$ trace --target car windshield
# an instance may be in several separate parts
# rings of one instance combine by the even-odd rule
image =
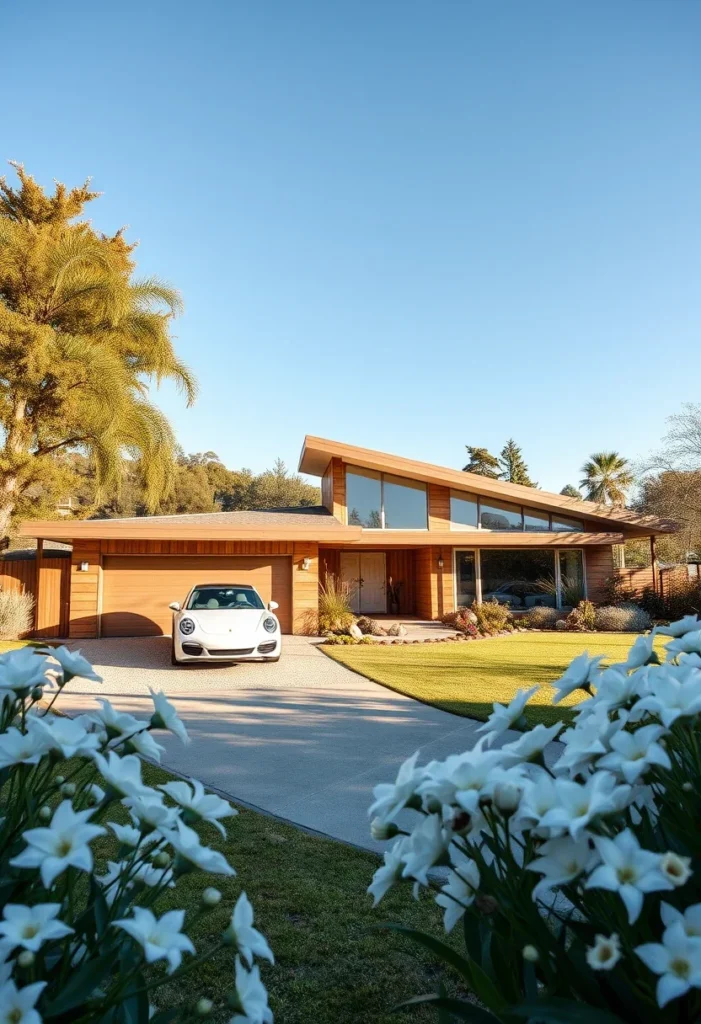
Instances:
[[[222,586],[203,586],[193,590],[187,603],[187,610],[262,610],[264,605],[258,593],[250,587]]]

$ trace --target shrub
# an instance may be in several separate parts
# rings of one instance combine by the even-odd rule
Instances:
[[[651,620],[649,615],[643,608],[631,603],[627,603],[616,606],[604,606],[596,610],[595,619],[595,628],[602,631],[627,632],[643,632],[651,627]]]
[[[480,730],[484,738],[469,751],[419,764],[415,754],[401,767],[395,783],[374,787],[372,836],[392,842],[368,889],[377,904],[394,884],[412,885],[444,910],[444,930],[452,933],[450,941],[391,925],[440,958],[446,970],[437,972],[436,993],[409,1001],[436,1009],[438,1019],[496,1022],[536,1021],[559,1022],[696,1022],[700,1019],[698,918],[701,913],[701,833],[697,825],[701,784],[698,737],[701,726],[701,671],[693,660],[701,655],[701,621],[691,616],[660,630],[668,636],[665,662],[658,665],[653,634],[637,638],[619,672],[611,673],[601,665],[602,658],[579,655],[555,684],[557,701],[577,691],[581,701],[571,723],[529,727],[523,716],[524,705],[539,688],[519,692],[507,708],[495,703],[493,713]],[[448,995],[442,984],[449,965],[464,982],[465,994]],[[544,748],[558,736],[562,744],[546,767]],[[523,734],[501,748],[498,741],[513,727]],[[401,827],[394,822],[402,808]]]
[[[556,609],[546,606],[534,606],[527,614],[519,619],[519,623],[529,628],[540,629],[554,629],[557,621],[561,617],[561,613]]]
[[[0,591],[0,640],[17,639],[22,637],[31,630],[33,623],[34,599],[29,593],[22,593],[7,591]]]
[[[325,635],[325,639],[324,643],[327,645],[356,645],[363,644],[367,645],[375,642],[371,636],[364,636],[360,639],[347,634],[339,634],[330,632]]]
[[[351,608],[351,601],[354,591],[354,586],[332,574],[328,574],[319,591],[319,606],[318,621],[319,631],[323,634],[330,632],[346,632],[354,621],[355,617]]]
[[[555,629],[558,631],[563,631],[567,629],[567,623],[565,619],[559,618],[555,623]]]
[[[513,627],[513,617],[508,607],[495,600],[479,603],[473,602],[471,609],[476,617],[476,624],[480,633],[484,635],[490,635]]]
[[[701,585],[693,580],[685,584],[677,584],[671,592],[663,596],[650,589],[645,590],[640,601],[640,606],[648,612],[652,618],[668,620],[677,619],[688,614],[697,614],[701,612]]]
[[[470,636],[475,636],[479,631],[477,625],[477,617],[473,611],[466,607],[462,606],[453,612],[445,613],[441,618],[441,622],[446,626]]]
[[[566,619],[566,628],[571,631],[593,631],[595,628],[595,621],[596,611],[594,605],[589,600],[581,600],[577,606],[569,614]]]
[[[381,636],[386,635],[386,631],[380,624],[380,623],[368,616],[361,616],[356,620],[356,624],[363,634],[371,636]]]
[[[240,1020],[271,1021],[266,992],[252,958],[274,958],[263,935],[251,928],[253,909],[242,890],[227,927],[210,943],[195,928],[200,916],[219,903],[223,895],[211,886],[208,876],[235,875],[224,854],[203,844],[191,825],[199,823],[226,835],[222,820],[238,813],[226,800],[205,791],[199,782],[172,781],[153,789],[142,781],[140,753],[158,761],[163,747],[153,740],[153,731],[168,731],[188,743],[185,727],[163,693],[153,693],[154,713],[144,720],[117,711],[101,697],[99,710],[73,719],[58,716],[40,704],[46,691],[58,694],[75,676],[101,681],[84,657],[63,647],[48,651],[27,647],[3,655],[0,671],[4,695],[0,712],[0,745],[3,787],[0,793],[0,930],[3,962],[0,983],[0,1017],[3,1021],[135,1024],[194,1019],[198,982],[211,975],[211,961],[229,947],[232,990],[209,1007],[219,1019],[227,1004],[241,1010]],[[171,908],[183,877],[190,894],[199,874],[203,876],[200,907],[189,912]],[[94,840],[111,835],[105,826],[112,828],[115,851],[103,874],[94,865]],[[163,1015],[151,1005],[166,982],[175,1005]],[[124,825],[126,807],[132,820]]]

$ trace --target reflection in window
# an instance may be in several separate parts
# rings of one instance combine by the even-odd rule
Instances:
[[[478,501],[475,495],[459,492],[452,492],[450,502],[450,517],[452,526],[459,526],[477,528],[478,524]]]
[[[383,483],[384,511],[384,528],[389,529],[427,529],[427,502],[425,485],[390,476],[384,474]]]
[[[572,549],[558,552],[559,562],[561,597],[561,606],[566,607],[575,607],[584,597],[584,580],[583,559],[581,550]]]
[[[552,525],[551,529],[554,531],[583,531],[584,527],[581,521],[553,515],[552,518]]]
[[[476,599],[475,553],[471,551],[456,551],[455,559],[457,607],[469,607]]]
[[[490,499],[489,503],[480,501],[480,524],[482,528],[497,531],[508,531],[512,530],[521,531],[523,527],[521,508],[515,505],[494,501]]]
[[[524,508],[524,530],[527,532],[541,532],[550,530],[550,518],[549,514],[538,511],[534,509]]]
[[[557,603],[555,572],[555,555],[553,551],[541,550],[483,550],[480,554],[480,564],[482,601],[495,600],[516,610],[525,610],[535,606],[555,607]]]
[[[348,524],[377,529],[382,528],[381,513],[381,485],[380,474],[358,470],[346,470],[346,497],[348,512]]]

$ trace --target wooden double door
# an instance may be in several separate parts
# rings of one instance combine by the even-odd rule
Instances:
[[[387,607],[385,552],[362,552],[342,551],[340,555],[340,575],[343,581],[351,585],[351,607],[356,614],[371,614],[386,613]]]

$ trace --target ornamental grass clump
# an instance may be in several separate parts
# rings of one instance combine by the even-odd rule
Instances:
[[[537,688],[520,692],[507,707],[496,704],[474,749],[420,766],[416,754],[403,764],[394,783],[375,786],[371,832],[376,839],[393,840],[369,888],[376,904],[395,883],[412,883],[417,894],[431,895],[444,912],[445,932],[461,927],[461,945],[394,925],[440,957],[472,994],[470,999],[450,998],[442,991],[409,999],[403,1006],[435,1006],[439,1019],[509,1024],[527,1020],[547,1024],[701,1021],[701,661],[701,620],[689,616],[637,638],[624,662],[603,667],[604,656],[579,655],[556,683],[556,702],[579,689],[583,698],[570,724],[528,726],[522,712]],[[657,635],[668,636],[663,662],[653,647]]]
[[[0,1020],[5,1024],[142,1024],[192,1020],[219,1009],[198,987],[198,970],[223,949],[231,951],[231,981],[227,1016],[241,1024],[273,1024],[257,959],[274,960],[264,936],[253,925],[253,909],[243,891],[232,909],[231,922],[218,940],[196,949],[191,932],[198,918],[221,901],[221,893],[210,885],[210,877],[236,874],[222,853],[203,845],[193,825],[205,824],[225,836],[223,821],[238,813],[225,799],[205,791],[199,782],[172,781],[153,789],[142,781],[140,753],[159,761],[162,748],[151,734],[165,729],[187,744],[186,728],[163,693],[151,691],[155,710],[148,720],[116,711],[107,699],[99,699],[96,712],[72,718],[59,717],[51,710],[63,687],[75,677],[101,681],[81,654],[62,647],[50,651],[27,647],[0,656]],[[183,874],[203,873],[201,906],[195,910],[159,910],[159,898],[168,890],[176,890]],[[190,974],[179,1005],[159,1013],[159,989]],[[115,841],[115,856],[102,871],[95,866],[93,842],[111,833]],[[124,808],[131,822],[124,824]]]

